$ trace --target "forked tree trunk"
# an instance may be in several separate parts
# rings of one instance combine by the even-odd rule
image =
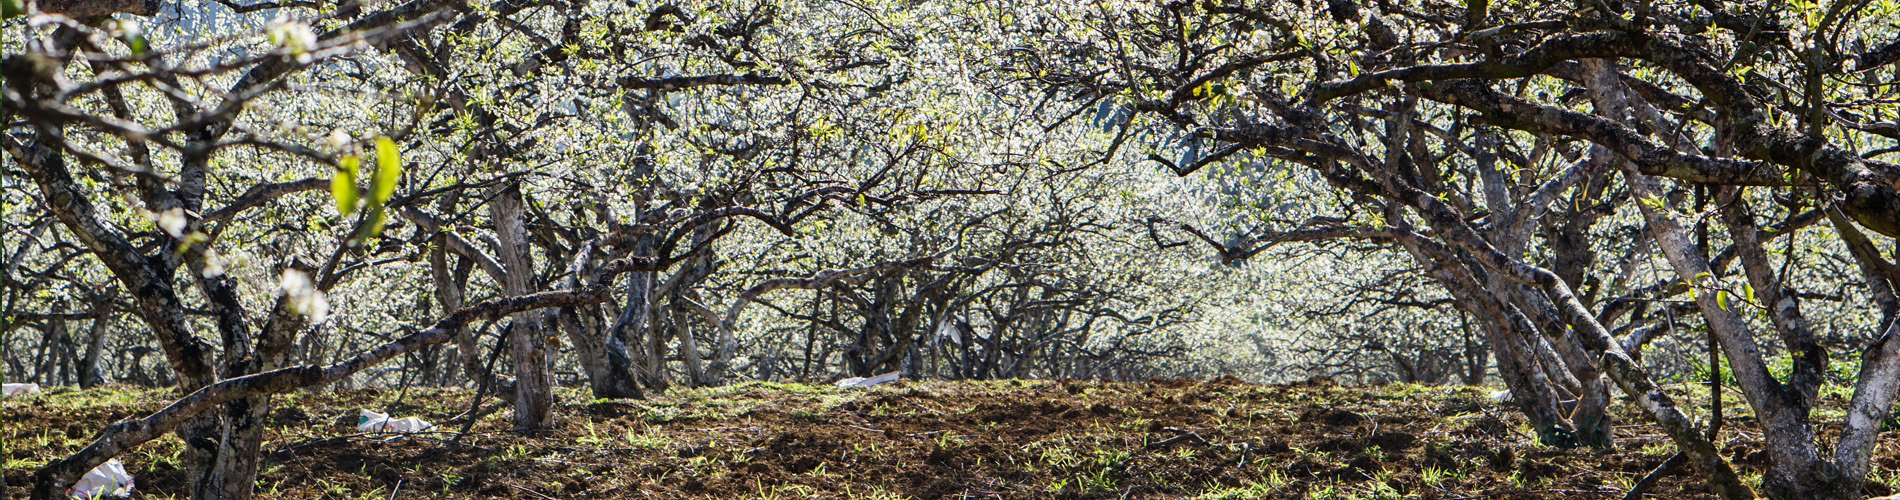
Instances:
[[[1775,379],[1762,360],[1761,352],[1745,322],[1720,291],[1727,287],[1714,276],[1705,257],[1695,250],[1690,237],[1675,220],[1656,206],[1641,200],[1659,200],[1662,193],[1654,181],[1626,163],[1623,170],[1641,209],[1678,278],[1696,288],[1694,299],[1707,323],[1719,341],[1736,381],[1758,417],[1771,459],[1768,471],[1763,476],[1762,491],[1771,498],[1789,500],[1859,499],[1858,478],[1849,478],[1835,462],[1822,458],[1815,446],[1815,433],[1807,419],[1805,409],[1797,406],[1798,390]]]
[[[1495,290],[1502,309],[1510,316],[1513,324],[1524,323],[1519,328],[1550,379],[1558,383],[1575,398],[1572,411],[1564,414],[1561,408],[1548,408],[1560,412],[1560,426],[1538,430],[1546,443],[1566,447],[1586,444],[1599,448],[1610,447],[1612,439],[1611,423],[1605,414],[1609,396],[1609,385],[1591,357],[1578,344],[1553,304],[1538,291],[1526,285],[1509,281],[1505,276],[1490,273],[1485,280],[1489,290]],[[1593,158],[1573,164],[1548,186],[1535,186],[1535,191],[1525,189],[1497,167],[1498,155],[1492,151],[1499,141],[1493,134],[1480,135],[1476,165],[1483,183],[1485,200],[1497,221],[1489,232],[1490,242],[1507,255],[1523,255],[1536,221],[1552,218],[1548,208],[1553,190],[1567,187],[1579,177],[1579,170],[1592,164]],[[1568,222],[1587,225],[1587,221],[1572,219]]]
[[[423,217],[412,215],[412,220],[416,220],[423,230],[437,232],[428,254],[431,277],[435,284],[434,294],[443,311],[453,311],[463,306],[466,279],[477,258],[460,255],[452,271],[448,261],[453,243],[449,240],[456,237],[450,230]],[[478,382],[488,375],[484,371],[479,357],[478,340],[466,326],[459,326],[454,334],[457,350],[456,364],[460,366],[463,374],[470,383]],[[453,214],[463,193],[459,188],[443,194],[436,202],[436,214]]]
[[[1436,267],[1430,275],[1456,299],[1456,303],[1478,322],[1495,357],[1498,374],[1512,394],[1514,403],[1537,431],[1545,445],[1565,444],[1563,437],[1571,431],[1571,425],[1562,417],[1555,386],[1538,361],[1528,339],[1535,339],[1526,329],[1535,328],[1520,315],[1515,315],[1483,287],[1476,286],[1476,279],[1463,262],[1447,252],[1438,252],[1424,246],[1407,243],[1405,247],[1415,260],[1427,266]]]
[[[619,317],[607,332],[605,342],[605,367],[608,372],[604,380],[596,379],[592,389],[597,398],[643,398],[642,380],[650,377],[652,362],[648,357],[647,347],[643,342],[651,328],[650,311],[653,273],[640,272],[629,277],[626,302]],[[648,242],[644,240],[636,246],[635,255],[645,255]]]
[[[1762,492],[1770,498],[1786,500],[1847,500],[1859,498],[1859,483],[1866,470],[1854,471],[1818,452],[1815,431],[1807,412],[1814,391],[1807,387],[1820,383],[1813,364],[1825,357],[1807,348],[1806,332],[1797,315],[1770,318],[1798,358],[1791,383],[1780,382],[1763,363],[1761,350],[1740,311],[1740,300],[1729,291],[1741,288],[1729,286],[1691,235],[1675,218],[1660,184],[1622,157],[1616,161],[1653,238],[1679,280],[1691,287],[1692,297],[1757,418],[1765,439],[1771,462],[1762,479]],[[1607,60],[1586,60],[1586,83],[1601,115],[1624,126],[1641,117],[1664,131],[1670,128],[1616,78]],[[1744,220],[1742,213],[1731,213],[1724,219],[1736,230],[1736,245],[1748,262],[1765,260],[1759,255],[1749,255],[1750,250],[1760,252],[1759,241],[1754,238],[1752,220]],[[1763,287],[1772,305],[1781,290],[1766,270],[1756,269],[1748,277],[1760,293]],[[1725,210],[1746,210],[1745,205]]]
[[[224,341],[221,379],[228,380],[272,370],[282,365],[297,332],[305,323],[305,316],[294,311],[289,298],[281,296],[262,328],[254,330],[237,294],[235,281],[226,275],[218,274],[207,275],[201,254],[192,254],[186,264],[192,276],[199,277],[198,284],[218,321],[218,328]],[[266,393],[229,401],[217,410],[200,415],[209,417],[198,431],[216,432],[216,436],[207,438],[210,442],[190,442],[186,444],[215,444],[214,451],[200,468],[188,469],[194,499],[244,500],[252,497],[258,472],[266,417],[271,409],[271,396]]]
[[[561,308],[552,315],[552,319],[556,320],[561,330],[565,332],[595,395],[600,398],[604,388],[610,389],[615,383],[609,367],[609,359],[606,328],[599,328],[596,319],[598,312],[590,307]]]
[[[599,351],[598,363],[590,369],[591,388],[596,398],[644,398],[643,381],[650,379],[650,367],[654,365],[643,342],[651,329],[652,298],[655,278],[654,272],[638,272],[631,275],[626,290],[626,301],[610,326],[586,334],[589,338],[575,340],[597,344]],[[655,238],[652,234],[645,234],[638,237],[633,246],[632,255],[638,257],[651,256]],[[639,221],[646,214],[644,204],[637,204],[632,214],[635,221]],[[636,171],[650,171],[645,160],[637,160]]]

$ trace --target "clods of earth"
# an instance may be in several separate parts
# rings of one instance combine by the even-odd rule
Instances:
[[[511,411],[492,398],[471,413],[474,391],[423,389],[300,392],[275,398],[258,488],[260,499],[428,498],[550,498],[1125,499],[1228,498],[1343,499],[1474,499],[1618,498],[1673,454],[1673,444],[1621,402],[1615,450],[1555,449],[1538,445],[1521,417],[1490,400],[1485,388],[1400,385],[1343,387],[1321,382],[1276,387],[1223,378],[1210,381],[1156,380],[1145,382],[1017,381],[895,383],[864,389],[754,382],[719,388],[674,390],[647,400],[592,400],[581,390],[562,392],[556,427],[528,437],[511,432]],[[31,469],[84,447],[109,422],[150,413],[165,404],[170,391],[118,388],[45,394],[4,401],[5,498],[23,498]],[[184,497],[180,441],[168,435],[120,458],[137,479],[135,498]],[[1721,445],[1746,476],[1757,481],[1766,461],[1753,423],[1731,406]],[[430,432],[411,434],[361,433],[354,418],[364,409],[438,422]],[[1648,490],[1648,498],[1713,498],[1688,466],[1664,471]],[[1876,470],[1900,471],[1900,437],[1884,434]],[[1866,494],[1889,495],[1900,482],[1899,471],[1869,480]]]

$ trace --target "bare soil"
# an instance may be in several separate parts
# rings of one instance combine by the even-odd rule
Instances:
[[[1352,388],[1320,383],[1268,387],[1225,378],[1210,381],[1156,380],[1143,383],[1028,381],[895,383],[863,390],[760,382],[713,389],[677,390],[651,400],[592,401],[579,391],[564,393],[558,427],[533,436],[514,435],[505,406],[481,413],[470,433],[458,436],[474,393],[432,389],[307,392],[279,397],[270,423],[258,497],[276,499],[435,498],[886,498],[1125,499],[1174,498],[1364,498],[1476,499],[1621,498],[1626,490],[1675,451],[1656,428],[1632,417],[1633,408],[1620,403],[1617,450],[1560,450],[1536,445],[1521,417],[1487,399],[1485,388],[1390,386]],[[157,410],[170,392],[111,389],[44,395],[4,403],[5,498],[23,498],[30,469],[83,447],[104,424]],[[121,458],[137,478],[136,497],[180,496],[184,489],[177,438],[167,436]],[[1745,417],[1728,424],[1722,445],[1744,472],[1756,478],[1765,464],[1758,435]],[[433,432],[406,435],[358,433],[354,416],[364,408],[441,423]],[[1690,469],[1668,470],[1647,497],[1678,499],[1712,498]],[[1900,433],[1884,434],[1877,470],[1900,471]],[[1895,473],[1868,483],[1867,494],[1891,494]]]

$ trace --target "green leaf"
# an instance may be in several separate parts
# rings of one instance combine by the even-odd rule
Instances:
[[[356,246],[371,238],[379,235],[384,226],[385,202],[390,198],[401,175],[402,167],[398,149],[394,142],[386,136],[376,138],[376,156],[377,168],[372,182],[371,197],[365,203],[368,212],[364,223],[353,237],[350,244]],[[353,170],[355,166],[354,157],[347,163]]]
[[[331,183],[331,191],[340,214],[349,215],[355,211],[358,195],[355,183],[358,169],[358,158],[353,155],[341,157],[338,172],[333,177]]]
[[[1720,308],[1725,311],[1731,311],[1728,299],[1729,294],[1727,292],[1718,290],[1716,293],[1716,299]]]
[[[129,30],[123,35],[122,40],[134,56],[142,56],[146,53],[149,46],[147,39],[139,30]]]
[[[385,212],[385,208],[380,205],[373,205],[368,210],[365,222],[359,229],[358,233],[352,238],[351,245],[356,246],[360,245],[365,241],[380,234],[384,226]]]
[[[402,167],[397,147],[389,137],[383,136],[376,139],[377,160],[377,170],[372,187],[372,206],[379,206],[386,202],[392,194],[401,175]]]
[[[23,0],[0,0],[0,19],[6,19],[19,16],[24,13],[24,4]]]

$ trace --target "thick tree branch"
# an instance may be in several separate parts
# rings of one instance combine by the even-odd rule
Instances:
[[[626,76],[621,77],[618,82],[621,87],[627,89],[644,89],[673,90],[709,86],[768,85],[790,85],[790,80],[780,77],[747,73],[745,74],[727,74],[685,77],[658,78],[654,79]]]
[[[294,193],[329,188],[330,179],[307,178],[302,180],[279,183],[260,184],[253,186],[226,206],[205,214],[201,221],[208,222],[228,219],[244,211],[261,205],[278,197]]]
[[[159,0],[34,0],[31,5],[42,12],[59,14],[79,20],[86,20],[116,14],[124,14],[143,17],[157,14],[160,6]]]
[[[1881,47],[1854,56],[1855,63],[1852,69],[1853,72],[1866,72],[1900,61],[1900,40],[1896,40]]]

